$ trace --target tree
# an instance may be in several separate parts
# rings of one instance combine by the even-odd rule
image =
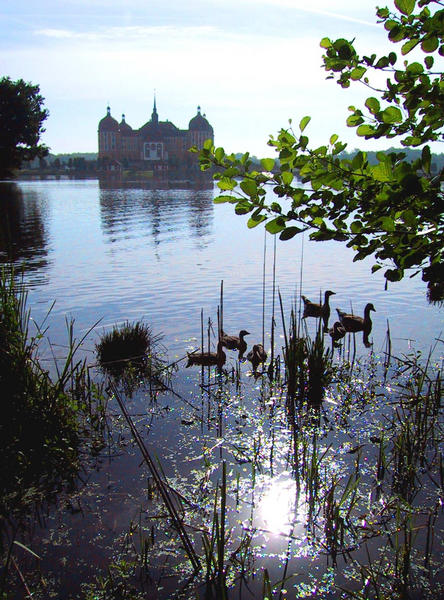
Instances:
[[[28,83],[21,79],[14,82],[8,77],[3,77],[0,81],[0,178],[9,177],[13,174],[14,170],[20,168],[22,162],[32,160],[37,157],[42,158],[48,154],[48,150],[45,145],[39,144],[40,136],[45,130],[42,125],[49,113],[43,106],[44,99],[40,94],[39,86]]]
[[[222,193],[215,201],[233,203],[237,214],[250,214],[248,228],[263,223],[269,232],[286,241],[304,230],[310,230],[310,240],[335,240],[344,242],[355,251],[354,261],[370,256],[375,259],[372,272],[384,267],[386,281],[400,281],[407,273],[418,274],[428,283],[431,300],[444,300],[444,253],[443,191],[444,169],[436,175],[432,174],[429,142],[443,141],[444,107],[444,81],[442,72],[434,68],[436,56],[444,56],[444,11],[439,0],[395,0],[395,12],[385,8],[377,9],[377,17],[388,33],[389,40],[400,46],[402,65],[395,51],[385,56],[359,56],[350,40],[322,38],[324,68],[344,89],[359,81],[372,91],[363,108],[350,107],[346,125],[356,128],[357,135],[364,139],[398,138],[403,146],[418,148],[422,151],[418,160],[408,161],[404,152],[377,152],[377,164],[370,164],[365,152],[360,151],[352,159],[340,157],[346,146],[334,133],[325,145],[311,149],[305,130],[310,120],[309,116],[302,117],[297,134],[291,126],[270,137],[269,144],[278,151],[279,161],[268,158],[261,160],[262,171],[254,170],[248,152],[240,157],[226,154],[223,148],[217,148],[208,140],[200,154],[200,166],[204,170],[214,166],[218,169],[214,176]],[[385,88],[377,88],[370,79],[371,74],[383,71],[387,76]],[[421,51],[421,62],[403,58],[415,49]],[[273,202],[266,196],[266,187],[271,185],[276,198]]]

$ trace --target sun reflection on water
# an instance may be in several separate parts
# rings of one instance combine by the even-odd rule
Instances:
[[[280,476],[266,480],[264,483],[264,490],[258,505],[258,525],[263,527],[269,532],[277,535],[281,534],[288,535],[292,533],[296,524],[305,523],[306,509],[303,497],[298,499],[296,484],[288,472],[284,472]]]

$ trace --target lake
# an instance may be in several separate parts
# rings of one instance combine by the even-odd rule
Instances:
[[[65,316],[74,317],[79,335],[99,320],[101,329],[126,320],[146,319],[155,331],[163,333],[165,344],[172,356],[183,355],[189,339],[200,335],[200,311],[215,320],[221,280],[224,284],[224,328],[230,332],[245,328],[251,332],[250,340],[260,340],[262,335],[264,228],[246,229],[246,217],[236,216],[231,206],[212,204],[218,189],[197,190],[183,189],[154,190],[132,189],[101,189],[98,181],[39,181],[14,183],[17,194],[5,196],[5,189],[12,190],[11,184],[2,184],[2,224],[4,241],[9,227],[12,235],[12,251],[15,264],[25,263],[25,282],[29,288],[29,301],[34,319],[39,322],[55,299],[50,321],[51,337],[55,343],[63,338]],[[366,302],[373,302],[377,312],[373,314],[374,351],[383,351],[388,320],[395,351],[402,353],[413,349],[428,350],[442,330],[442,311],[427,303],[425,285],[418,276],[392,285],[385,291],[383,273],[370,274],[371,260],[352,263],[353,252],[343,244],[330,242],[316,243],[297,237],[290,241],[276,243],[276,288],[280,289],[287,310],[299,295],[302,263],[302,293],[316,302],[321,292],[330,289],[337,294],[331,298],[332,316],[336,317],[335,306],[361,315]],[[273,237],[266,236],[266,332],[270,331],[272,296]]]
[[[418,276],[392,285],[386,291],[381,270],[372,276],[370,260],[353,263],[353,252],[342,244],[331,242],[314,243],[302,236],[286,242],[276,241],[260,227],[250,230],[246,226],[247,217],[235,216],[232,206],[212,204],[218,189],[148,189],[101,186],[97,180],[0,183],[0,261],[12,256],[13,264],[22,265],[33,320],[48,327],[46,334],[61,357],[66,346],[66,321],[74,318],[76,337],[86,336],[80,351],[94,365],[94,349],[104,331],[126,321],[144,320],[156,334],[161,334],[167,363],[179,361],[172,377],[171,390],[154,398],[144,389],[127,401],[130,411],[173,485],[185,495],[194,493],[191,481],[213,481],[222,475],[206,465],[206,455],[229,461],[230,474],[239,481],[229,509],[239,514],[237,524],[250,519],[247,530],[264,529],[262,557],[257,557],[259,571],[270,557],[276,559],[279,567],[269,569],[275,580],[286,575],[283,558],[290,546],[279,525],[273,525],[272,514],[295,495],[286,450],[279,450],[279,440],[289,436],[283,413],[278,429],[271,421],[266,398],[280,395],[252,377],[249,362],[237,363],[235,353],[228,351],[227,367],[239,369],[242,382],[241,392],[234,386],[214,396],[209,386],[218,384],[201,380],[200,369],[183,369],[185,353],[200,346],[202,313],[206,332],[209,318],[215,333],[222,280],[224,296],[223,316],[225,332],[238,333],[241,328],[249,331],[248,345],[261,341],[264,327],[266,349],[270,354],[270,335],[273,305],[276,324],[275,354],[282,354],[283,337],[277,289],[281,294],[287,319],[292,305],[299,307],[300,293],[316,301],[327,288],[335,292],[330,301],[334,322],[337,308],[361,315],[367,302],[373,302],[372,356],[383,357],[389,323],[393,354],[400,356],[416,350],[426,355],[433,345],[435,361],[442,361],[442,312],[441,308],[427,304],[426,286]],[[115,403],[110,404],[112,427],[108,451],[91,463],[85,479],[73,499],[62,499],[25,541],[43,553],[41,565],[58,583],[58,598],[69,598],[80,590],[79,579],[87,581],[128,546],[134,525],[147,518],[147,475]],[[293,528],[298,563],[294,586],[302,585],[301,573],[320,572],[325,583],[332,574],[314,551],[303,549],[303,508]],[[250,478],[251,451],[274,461],[255,474],[261,493],[262,516],[249,514],[253,501],[240,508],[242,496],[252,493],[242,477]],[[347,462],[354,443],[374,426],[372,413],[360,419],[353,436],[342,432],[336,438],[341,457]],[[153,598],[170,598],[177,582],[148,587]],[[174,554],[168,546],[168,534],[158,528],[156,533],[162,556]],[[368,358],[371,353],[357,336],[358,354]],[[155,561],[152,566],[153,579],[162,579],[162,569]],[[44,345],[42,359],[53,369],[49,348]],[[246,439],[257,439],[261,446],[248,449]],[[248,416],[257,402],[259,422]],[[314,335],[316,321],[307,319],[308,331]],[[273,497],[271,482],[278,478],[278,495]],[[205,497],[205,506],[211,512],[211,496]],[[273,273],[277,295],[273,300]],[[262,578],[251,587],[262,587]],[[246,445],[236,442],[241,435]],[[340,460],[334,468],[340,474]]]

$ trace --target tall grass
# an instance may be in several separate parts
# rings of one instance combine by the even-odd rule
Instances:
[[[12,268],[3,267],[0,274],[0,408],[1,412],[0,433],[2,448],[0,455],[1,488],[0,497],[0,549],[4,561],[3,578],[0,584],[0,591],[4,586],[12,559],[12,545],[18,533],[17,517],[29,510],[31,506],[50,499],[62,489],[73,487],[80,466],[79,449],[85,439],[93,440],[97,449],[97,439],[101,439],[106,424],[104,399],[100,387],[92,383],[85,361],[75,359],[75,355],[81,343],[76,341],[73,334],[73,323],[68,324],[68,353],[64,363],[55,367],[56,375],[52,376],[42,365],[39,356],[39,344],[45,332],[38,328],[35,333],[30,331],[30,312],[27,306],[27,295],[23,280],[18,277]]]

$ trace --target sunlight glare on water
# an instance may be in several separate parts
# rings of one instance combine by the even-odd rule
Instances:
[[[294,525],[305,521],[306,512],[304,508],[305,502],[297,502],[297,494],[296,483],[289,473],[283,472],[280,476],[270,479],[264,483],[264,492],[259,502],[258,509],[258,527],[262,526],[269,532],[276,535],[288,535],[292,532]]]

